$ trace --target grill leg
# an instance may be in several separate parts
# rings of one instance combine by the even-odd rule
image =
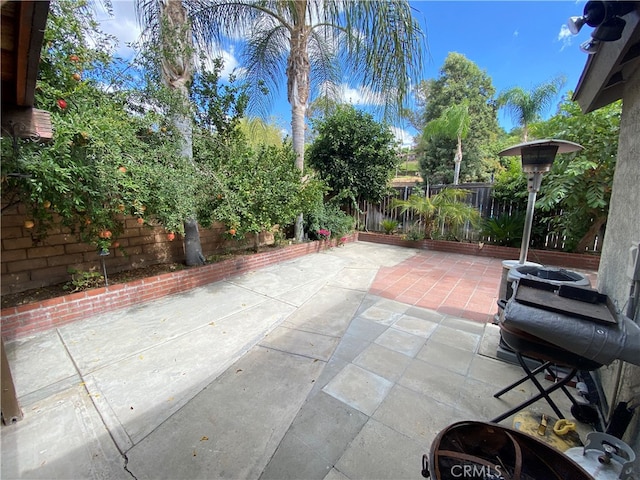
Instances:
[[[527,374],[525,381],[528,377],[536,386],[540,393],[526,401],[495,418],[490,422],[497,423],[543,398],[547,401],[559,418],[565,418],[563,414],[549,396],[550,393],[562,388],[574,377],[578,370],[576,367],[564,378],[545,390],[534,376],[532,371],[527,366],[519,351],[515,353],[521,366]]]
[[[494,398],[498,398],[505,393],[525,382],[529,379],[529,376],[526,376],[504,388],[498,392],[494,394]],[[546,362],[541,365],[533,370],[530,374],[534,375],[538,373],[551,366],[551,362]]]

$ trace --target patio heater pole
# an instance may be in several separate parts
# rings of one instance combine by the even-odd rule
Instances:
[[[551,169],[557,153],[567,153],[582,150],[583,147],[578,144],[564,140],[544,139],[519,144],[508,148],[497,154],[501,156],[512,156],[521,155],[522,169],[527,175],[527,187],[529,194],[519,260],[520,266],[526,263],[531,233],[536,197],[541,185],[542,175]]]
[[[530,242],[534,211],[537,194],[541,183],[542,175],[541,173],[535,173],[530,177],[528,179],[528,192],[529,190],[526,213],[519,259],[519,264],[524,265],[526,261]]]

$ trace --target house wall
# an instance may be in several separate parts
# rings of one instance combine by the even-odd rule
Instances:
[[[634,74],[625,85],[617,162],[614,176],[611,203],[598,274],[599,290],[614,300],[620,308],[626,305],[630,291],[630,281],[625,274],[629,257],[629,250],[633,243],[640,243],[640,72],[637,68]],[[634,395],[640,404],[640,367],[616,362],[612,365],[599,371],[606,397],[612,408],[619,401],[630,401]],[[624,438],[636,451],[640,451],[640,405],[635,410],[635,414]],[[619,391],[615,379],[621,369],[621,381]],[[634,315],[635,322],[640,322],[640,316],[637,308]]]

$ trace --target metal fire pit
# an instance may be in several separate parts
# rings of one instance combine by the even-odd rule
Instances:
[[[429,455],[423,455],[422,475],[426,478],[432,478],[437,480],[470,479],[503,479],[510,478],[524,480],[592,480],[592,478],[581,466],[558,450],[527,434],[495,424],[471,421],[465,421],[452,424],[440,432],[432,444]]]

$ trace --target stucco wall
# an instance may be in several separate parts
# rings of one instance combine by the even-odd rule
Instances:
[[[630,292],[630,282],[625,274],[629,256],[628,251],[634,242],[640,242],[640,70],[636,69],[635,73],[625,86],[617,163],[614,176],[612,196],[598,275],[599,289],[617,302],[621,308],[625,306]],[[621,387],[616,401],[630,401],[635,394],[640,402],[640,367],[624,364],[622,368]],[[615,391],[615,381],[619,366],[617,362],[600,372],[605,393],[609,402],[616,402]],[[640,451],[640,406],[636,411],[625,438],[636,451]],[[636,310],[635,321],[640,323],[640,316]]]

